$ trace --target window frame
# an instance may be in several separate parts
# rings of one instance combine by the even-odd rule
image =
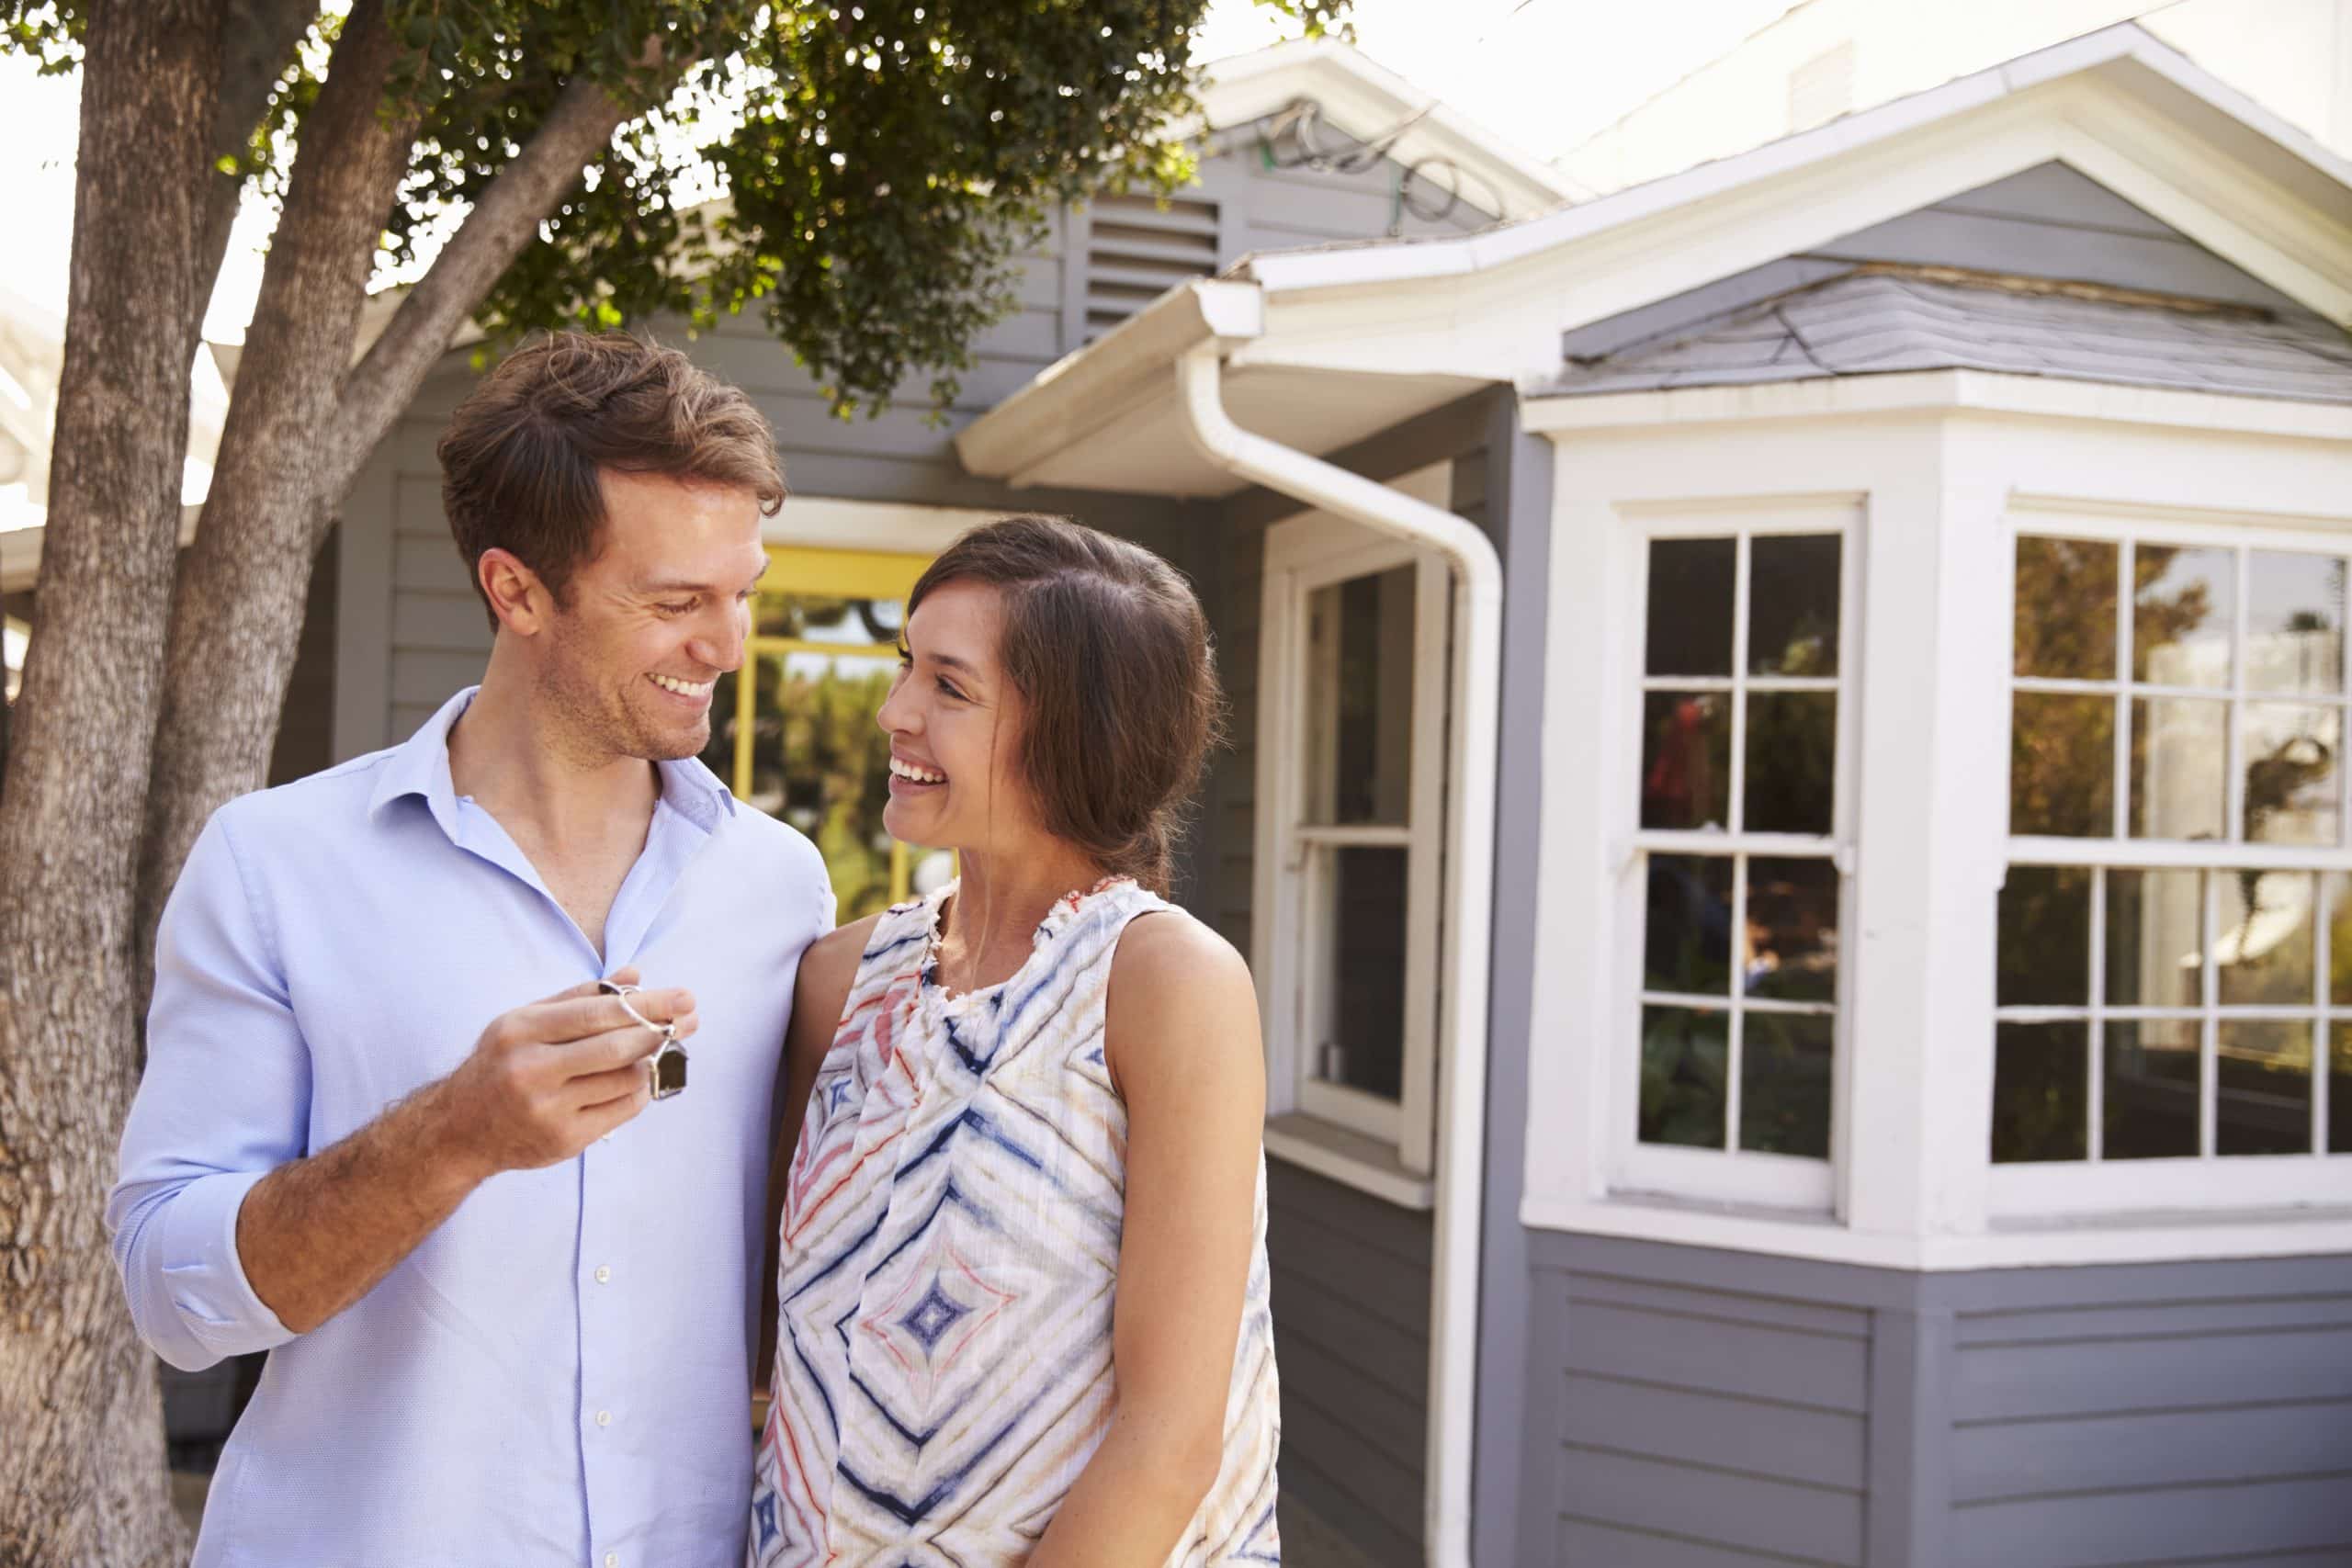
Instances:
[[[2083,1007],[1995,1003],[1985,1025],[1988,1055],[2000,1021],[2053,1021],[2082,1025],[2085,1034],[2085,1159],[1995,1162],[1989,1116],[1980,1154],[1987,1168],[1986,1214],[1996,1223],[2352,1204],[2352,1150],[2325,1154],[2331,1034],[2352,1026],[2352,1008],[2327,1001],[2328,876],[2352,869],[2352,614],[2337,630],[2345,649],[2337,693],[2307,694],[2251,690],[2245,683],[2252,555],[2262,551],[2336,557],[2352,575],[2352,536],[2315,518],[2311,526],[2123,507],[2089,509],[2035,506],[2004,512],[2003,620],[2014,626],[2019,540],[2031,537],[2096,541],[2118,546],[2116,674],[2108,681],[2020,677],[2007,638],[2000,669],[2003,755],[2011,754],[2017,693],[2075,689],[2117,702],[2109,836],[2015,835],[2004,795],[1998,886],[2013,867],[2306,874],[2313,876],[2314,998],[2309,1007],[2223,1006],[2209,974],[2194,1009],[2153,1009],[2108,1004],[2103,993],[2106,875],[2092,876],[2089,991]],[[2128,837],[2132,706],[2136,697],[2173,695],[2175,689],[2132,681],[2132,550],[2140,545],[2231,551],[2234,558],[2229,684],[2212,689],[2179,689],[2180,697],[2225,703],[2224,840],[2193,840]],[[2101,1031],[2106,1022],[2152,1015],[2190,1019],[2199,1030],[2199,1152],[2193,1156],[2100,1159],[2104,1081]],[[2332,847],[2245,840],[2243,706],[2264,704],[2335,707],[2340,716],[2335,784],[2340,841]],[[2222,1021],[2267,1016],[2312,1023],[2311,1148],[2292,1155],[2225,1155],[2216,1152],[2218,1035]],[[2207,970],[2220,937],[2217,884],[2208,875],[2199,895]]]
[[[1268,1075],[1266,1148],[1270,1153],[1405,1207],[1428,1209],[1434,1201],[1436,1086],[1440,1028],[1437,1006],[1444,901],[1445,744],[1450,705],[1450,669],[1461,653],[1452,618],[1451,575],[1442,556],[1326,514],[1309,513],[1269,526],[1263,550],[1255,795],[1252,964],[1258,976]],[[1313,760],[1310,598],[1326,586],[1408,566],[1415,569],[1413,691],[1408,818],[1404,825],[1317,825],[1306,820]],[[1311,871],[1314,858],[1346,846],[1401,847],[1408,854],[1404,1064],[1398,1100],[1315,1078],[1310,1051],[1317,998],[1309,948],[1334,930],[1322,905],[1329,884]],[[1393,488],[1441,505],[1449,503],[1450,459],[1389,481]]]
[[[1613,734],[1598,753],[1623,775],[1611,796],[1621,802],[1611,917],[1616,933],[1608,1008],[1609,1126],[1604,1171],[1608,1190],[1828,1214],[1837,1203],[1845,1155],[1853,1047],[1854,927],[1860,876],[1855,844],[1860,768],[1862,592],[1866,531],[1860,507],[1766,504],[1714,509],[1627,509],[1626,604],[1616,669],[1624,672]],[[1824,1159],[1739,1148],[1739,1018],[1751,1009],[1734,991],[1724,999],[1732,1021],[1727,1034],[1724,1147],[1710,1148],[1645,1143],[1640,1138],[1642,1011],[1648,1003],[1644,970],[1648,856],[1658,853],[1721,857],[1735,863],[1735,909],[1745,897],[1747,865],[1758,857],[1826,859],[1838,874],[1838,966],[1833,1000],[1828,1150]],[[1837,696],[1830,831],[1821,834],[1641,828],[1639,775],[1645,752],[1645,699],[1654,690],[1720,690],[1733,695],[1729,795],[1734,813],[1744,812],[1746,694],[1751,690],[1833,690]],[[1758,677],[1747,671],[1751,545],[1756,537],[1834,535],[1839,541],[1838,659],[1835,678]],[[1724,677],[1651,676],[1646,667],[1650,547],[1654,541],[1728,538],[1736,544],[1732,674]]]

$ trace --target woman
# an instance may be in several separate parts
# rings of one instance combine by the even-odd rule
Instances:
[[[899,674],[878,716],[891,741],[888,829],[898,840],[960,852],[961,877],[925,898],[842,928],[809,949],[800,971],[788,1049],[788,1105],[805,1108],[782,1194],[780,1314],[771,1412],[760,1448],[749,1557],[758,1568],[838,1564],[1122,1568],[1279,1562],[1274,1510],[1278,1416],[1264,1251],[1263,1072],[1254,993],[1240,957],[1211,931],[1163,901],[1179,815],[1214,737],[1220,702],[1201,609],[1177,573],[1147,551],[1057,519],[1015,516],[968,532],[930,567],[911,592]]]

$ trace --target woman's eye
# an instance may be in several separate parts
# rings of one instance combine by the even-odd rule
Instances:
[[[896,649],[897,658],[902,669],[911,667],[912,660],[910,648],[901,641]]]
[[[963,694],[943,676],[937,680],[936,684],[941,694],[959,701],[966,700]]]

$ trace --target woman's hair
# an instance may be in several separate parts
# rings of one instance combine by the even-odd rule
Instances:
[[[1023,702],[1015,762],[1048,831],[1080,847],[1112,874],[1128,875],[1154,892],[1168,892],[1175,852],[1209,750],[1222,739],[1223,705],[1205,616],[1189,585],[1165,560],[1139,547],[1057,517],[1025,514],[1004,517],[966,532],[925,570],[907,600],[910,616],[930,592],[955,581],[989,584],[1001,594],[1003,626],[998,660]]]
[[[628,333],[558,332],[534,338],[505,357],[461,403],[435,450],[444,474],[444,511],[480,593],[479,559],[489,547],[505,548],[536,572],[561,605],[574,570],[595,557],[605,513],[601,470],[654,475],[752,491],[766,514],[782,505],[786,492],[769,425],[745,393],[696,367],[680,352]]]

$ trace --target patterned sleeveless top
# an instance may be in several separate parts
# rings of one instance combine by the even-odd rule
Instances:
[[[885,913],[869,938],[835,1035],[817,1077],[786,1179],[778,1280],[781,1312],[770,1412],[759,1448],[748,1555],[752,1568],[898,1568],[904,1563],[1007,1568],[1024,1562],[1104,1435],[1114,1408],[1113,1304],[1123,1215],[1127,1114],[1104,1065],[1105,1001],[1115,942],[1131,919],[1170,906],[1125,878],[1057,901],[1021,969],[1003,984],[949,998],[936,979],[938,912],[956,885]],[[1167,1561],[1170,1568],[1280,1562],[1274,1501],[1279,1416],[1265,1249],[1265,1180],[1261,1157],[1253,1224],[1253,1254],[1227,1406],[1223,1461],[1216,1482]]]

